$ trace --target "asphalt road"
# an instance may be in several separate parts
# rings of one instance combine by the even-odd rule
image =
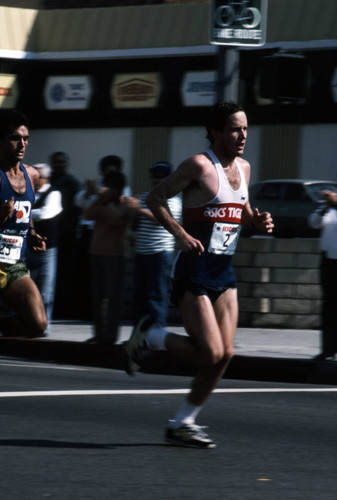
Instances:
[[[188,387],[189,379],[185,377],[140,374],[131,378],[118,371],[97,368],[65,366],[0,358],[1,435],[0,440],[1,466],[1,500],[74,500],[78,499],[201,500],[272,500],[298,499],[305,500],[337,500],[337,480],[336,387],[315,386],[229,380],[223,379],[200,415],[198,423],[209,425],[209,433],[219,446],[213,450],[199,450],[169,446],[162,439],[167,419],[171,417]]]

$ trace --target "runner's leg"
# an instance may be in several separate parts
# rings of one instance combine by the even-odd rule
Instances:
[[[237,293],[235,289],[228,289],[219,297],[213,306],[207,296],[194,297],[191,293],[186,293],[182,302],[181,307],[186,330],[194,341],[197,347],[201,361],[198,371],[191,385],[191,391],[187,399],[191,403],[197,406],[202,406],[222,377],[234,353],[233,346],[233,341],[236,329],[238,316]]]
[[[17,312],[27,335],[37,336],[42,334],[47,327],[48,322],[42,298],[38,289],[31,277],[25,276],[9,284],[3,294],[3,298],[10,307]]]

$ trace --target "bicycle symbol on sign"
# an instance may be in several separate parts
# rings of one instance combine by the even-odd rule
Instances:
[[[261,20],[261,13],[257,8],[253,7],[249,7],[250,0],[245,0],[237,1],[233,0],[228,2],[228,5],[222,5],[217,8],[215,12],[215,20],[218,26],[223,28],[228,27],[234,24],[239,24],[243,27],[249,29],[255,28],[260,24]]]

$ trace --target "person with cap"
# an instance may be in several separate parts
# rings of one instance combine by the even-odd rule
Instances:
[[[52,318],[57,270],[57,263],[59,224],[60,215],[62,212],[62,196],[60,191],[56,189],[50,184],[51,172],[51,167],[47,164],[42,163],[34,165],[39,174],[39,178],[37,182],[37,190],[35,196],[35,201],[32,210],[32,214],[36,229],[41,236],[45,238],[46,246],[46,251],[43,253],[36,253],[28,249],[27,254],[27,265],[30,271],[32,278],[40,290],[47,314],[48,324],[45,334],[49,332]]]
[[[140,205],[134,228],[135,275],[135,284],[136,324],[143,315],[149,315],[154,322],[164,327],[167,322],[169,301],[168,297],[169,277],[175,249],[175,239],[156,219],[147,207],[145,201],[149,191],[142,193],[139,198]],[[173,169],[171,163],[164,161],[159,161],[150,167],[149,172],[152,188],[172,173]],[[175,196],[168,200],[169,209],[175,220],[180,221],[182,206],[180,196]]]

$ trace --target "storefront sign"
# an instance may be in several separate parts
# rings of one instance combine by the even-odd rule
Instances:
[[[16,104],[18,96],[17,75],[11,74],[0,74],[0,108],[14,108]]]
[[[181,88],[182,99],[184,106],[211,106],[216,102],[217,94],[217,71],[202,71],[200,72],[187,72],[184,76]]]
[[[266,36],[267,4],[267,0],[212,0],[211,4],[210,21],[210,43],[222,45],[234,45],[255,46],[264,45]]]
[[[50,110],[57,110],[64,109],[71,110],[86,109],[88,108],[92,92],[90,78],[87,76],[52,76],[47,79],[44,92],[44,96],[46,108]]]
[[[152,108],[157,106],[161,91],[160,75],[157,73],[135,73],[133,74],[118,74],[114,77],[111,92],[113,104],[115,108]]]

